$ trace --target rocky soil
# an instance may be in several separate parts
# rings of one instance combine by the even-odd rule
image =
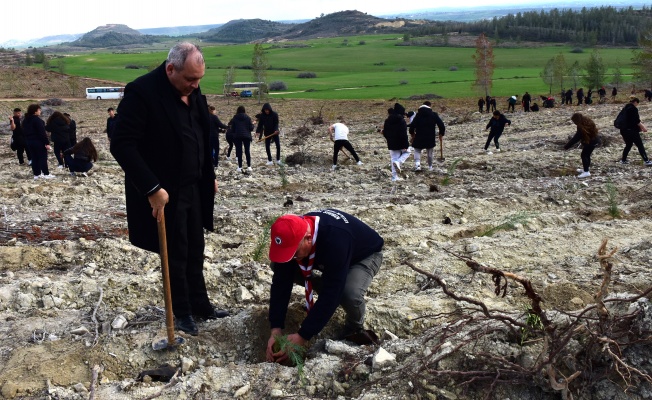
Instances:
[[[407,262],[444,278],[450,289],[521,319],[529,301],[519,284],[510,284],[505,297],[496,296],[490,275],[474,274],[456,254],[530,279],[547,313],[576,311],[590,305],[603,279],[596,253],[604,237],[610,250],[617,247],[609,291],[616,294],[638,295],[651,285],[652,232],[651,168],[644,167],[635,149],[630,154],[631,165],[617,164],[624,143],[611,123],[622,104],[562,107],[507,115],[512,121],[501,140],[502,152],[489,155],[482,152],[489,115],[476,113],[473,102],[438,100],[434,106],[447,125],[442,161],[435,161],[434,171],[411,172],[412,158],[405,164],[405,180],[392,184],[385,141],[377,132],[394,101],[272,101],[282,121],[282,155],[303,164],[269,167],[262,143],[253,144],[253,174],[237,174],[235,164],[222,160],[218,169],[220,190],[215,202],[215,232],[206,234],[205,273],[212,302],[231,311],[232,317],[198,324],[201,332],[174,351],[153,351],[151,342],[166,336],[159,255],[139,250],[127,241],[122,171],[110,155],[104,129],[107,108],[116,102],[77,100],[54,108],[71,113],[79,125],[78,137],[91,136],[102,157],[88,177],[72,177],[57,169],[53,154],[49,160],[57,179],[33,181],[30,167],[19,166],[5,136],[0,153],[0,198],[2,202],[0,233],[0,383],[3,398],[102,399],[228,399],[304,398],[377,399],[483,399],[487,387],[430,381],[417,367],[433,345],[427,333],[447,322],[437,314],[453,311],[464,314],[463,306],[447,297],[438,286],[408,266]],[[330,206],[354,214],[379,231],[385,240],[384,262],[368,293],[367,326],[385,339],[379,346],[358,346],[331,340],[343,321],[340,313],[312,343],[301,375],[296,368],[264,362],[264,349],[269,332],[266,314],[271,277],[267,257],[268,223],[286,212],[301,213]],[[578,181],[575,170],[580,166],[580,149],[562,150],[574,130],[570,115],[579,110],[593,118],[601,130],[603,145],[595,150],[590,178]],[[332,173],[326,125],[313,125],[309,118],[321,115],[328,124],[343,116],[351,129],[350,139],[365,165],[359,166],[341,155],[339,168]],[[580,399],[650,398],[652,391],[647,382],[625,389],[621,380],[606,376],[595,391],[577,390],[572,393]],[[559,399],[561,394],[535,379],[531,385],[497,385],[490,399]],[[514,360],[537,350],[495,333],[478,345]],[[255,100],[210,99],[224,122],[242,101],[251,116],[261,108]],[[137,378],[140,373],[167,363],[182,370],[170,384]],[[302,289],[295,289],[288,327],[296,327],[302,318]],[[651,369],[649,343],[628,360],[644,372]],[[29,103],[1,101],[0,115],[7,116],[15,106],[25,109]],[[644,122],[652,116],[652,107],[646,102],[639,107]],[[400,101],[409,110],[418,107],[419,101]],[[462,367],[450,360],[441,369]],[[5,116],[0,129],[7,132]]]

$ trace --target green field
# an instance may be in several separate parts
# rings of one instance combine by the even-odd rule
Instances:
[[[284,43],[289,46],[302,45],[306,47],[275,48],[265,44],[267,58],[271,67],[268,73],[268,82],[281,81],[286,83],[288,90],[282,94],[270,93],[274,97],[320,99],[373,99],[402,98],[413,95],[434,94],[446,97],[478,97],[472,88],[475,69],[473,57],[475,48],[396,46],[403,38],[395,35],[344,37]],[[561,52],[569,65],[576,61],[584,65],[592,50],[585,48],[583,53],[571,53],[571,46],[548,46],[536,48],[495,48],[494,52],[496,68],[493,77],[493,96],[506,96],[528,92],[536,95],[549,93],[540,75],[546,62]],[[65,73],[122,82],[129,82],[166,58],[164,51],[117,54],[97,51],[89,53],[70,55],[63,58]],[[204,92],[210,94],[222,93],[225,68],[251,65],[253,44],[240,45],[208,45],[203,47],[207,69],[201,85]],[[618,62],[626,82],[631,74],[632,49],[600,49],[599,53],[610,74]],[[253,81],[251,70],[237,69],[236,81]],[[318,77],[307,79],[297,78],[298,72],[314,72]],[[128,64],[143,67],[139,69],[125,69]],[[610,83],[610,76],[605,84]]]

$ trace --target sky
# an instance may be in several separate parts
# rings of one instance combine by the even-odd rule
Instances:
[[[219,24],[236,19],[250,19],[257,18],[274,21],[304,19],[312,19],[324,14],[347,10],[357,10],[373,15],[383,15],[403,13],[424,8],[441,8],[451,4],[443,1],[402,3],[398,1],[380,0],[248,0],[241,2],[230,0],[191,0],[187,1],[155,0],[57,0],[46,6],[40,7],[41,2],[37,2],[26,8],[10,12],[0,25],[0,43],[16,40],[36,39],[52,35],[85,33],[105,24],[124,24],[134,29]],[[515,1],[521,6],[528,4],[539,6],[564,0],[493,0],[489,3],[485,0],[464,0],[456,9],[467,7],[514,5]]]

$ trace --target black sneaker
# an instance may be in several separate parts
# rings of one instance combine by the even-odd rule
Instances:
[[[186,333],[193,336],[198,336],[198,329],[196,323],[191,315],[187,315],[185,316],[175,317],[175,329]]]
[[[629,164],[629,161],[625,160],[620,160],[619,163],[622,164]]]
[[[210,312],[202,314],[198,314],[194,316],[199,320],[206,320],[219,319],[224,318],[230,316],[230,313],[226,310],[219,309],[213,308]]]

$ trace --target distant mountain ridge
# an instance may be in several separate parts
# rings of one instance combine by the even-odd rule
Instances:
[[[279,22],[257,19],[245,19],[233,20],[223,24],[141,29],[137,30],[121,24],[110,24],[99,27],[85,34],[51,36],[26,42],[12,41],[0,43],[2,47],[48,46],[66,42],[71,45],[90,48],[95,47],[114,47],[126,45],[144,45],[154,43],[164,37],[198,37],[207,42],[224,43],[240,43],[265,40],[299,39],[393,32],[422,34],[428,32],[444,31],[442,23],[437,21],[456,21],[461,24],[473,21],[487,21],[510,14],[549,11],[555,8],[562,10],[578,10],[582,8],[590,9],[602,4],[594,1],[584,3],[550,2],[544,2],[540,8],[529,5],[499,6],[486,6],[460,9],[453,7],[435,9],[431,8],[390,15],[374,16],[363,12],[352,10],[338,12],[303,22]],[[614,0],[610,6],[616,8],[645,6],[645,0],[630,0],[626,3],[620,0]],[[631,29],[643,29],[640,25]]]

